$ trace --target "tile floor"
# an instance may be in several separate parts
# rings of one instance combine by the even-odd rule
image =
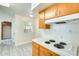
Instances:
[[[0,45],[0,56],[31,56],[32,54],[32,48],[31,43],[26,44],[18,46],[14,46],[14,44],[11,39],[5,39],[7,40],[2,40],[2,43]]]

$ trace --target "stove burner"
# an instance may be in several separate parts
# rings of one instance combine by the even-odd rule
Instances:
[[[55,40],[48,40],[51,42],[55,42]]]
[[[65,49],[63,48],[65,47],[60,44],[55,44],[53,45],[59,49]]]
[[[59,43],[62,45],[68,45],[66,43],[62,42]]]
[[[50,44],[50,42],[49,41],[45,41],[46,44]]]

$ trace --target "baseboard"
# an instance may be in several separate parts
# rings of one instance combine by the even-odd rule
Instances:
[[[19,46],[25,44],[31,43],[33,41],[29,41],[27,42],[20,43],[16,44],[15,42],[15,46]]]

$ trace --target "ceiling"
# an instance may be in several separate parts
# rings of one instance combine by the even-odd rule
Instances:
[[[10,4],[10,9],[13,9],[11,10],[18,14],[24,15],[25,17],[25,15],[28,16],[30,11],[31,11],[31,3],[14,3]]]
[[[33,11],[37,11],[38,12],[48,7],[49,6],[55,4],[53,3],[41,3],[34,9],[33,10]]]
[[[10,13],[19,14],[25,16],[29,16],[31,11],[31,3],[10,3],[10,7],[1,6],[0,4],[0,11],[6,12],[4,13]],[[33,15],[37,13],[39,13],[37,12],[51,5],[53,3],[41,3],[32,10],[33,14]],[[1,9],[2,9],[3,10],[1,10]]]
[[[10,7],[7,7],[0,5],[0,12],[2,12],[6,14],[12,13],[17,14],[24,15],[22,16],[27,16],[31,13],[29,13],[31,10],[31,3],[10,3]]]
[[[53,3],[40,3],[37,7],[32,10],[33,12],[34,18],[39,18],[38,12],[50,6],[51,5],[55,4]],[[38,16],[37,17],[37,15],[38,15]]]

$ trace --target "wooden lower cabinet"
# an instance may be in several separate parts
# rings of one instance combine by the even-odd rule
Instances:
[[[34,42],[32,42],[32,56],[59,56],[59,55],[53,52],[42,46]]]
[[[39,54],[39,45],[37,43],[33,42],[32,43],[32,56],[38,56]]]
[[[40,48],[39,56],[51,56],[51,54],[48,50],[41,46],[40,46],[39,50]]]

